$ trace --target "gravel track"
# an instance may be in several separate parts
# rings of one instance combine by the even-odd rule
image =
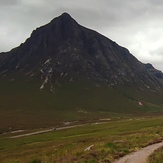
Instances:
[[[162,147],[163,146],[163,142],[159,142],[161,143],[154,144],[141,149],[141,150],[138,151],[125,156],[120,159],[113,162],[114,163],[147,163],[148,161],[148,157],[156,150]]]

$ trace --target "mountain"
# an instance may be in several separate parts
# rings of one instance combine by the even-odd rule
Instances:
[[[127,49],[120,46],[114,42],[102,35],[92,30],[86,28],[80,25],[69,15],[69,14],[65,13],[60,16],[56,18],[46,25],[39,28],[32,32],[31,37],[18,47],[13,49],[9,52],[0,54],[0,71],[1,75],[10,73],[21,72],[22,76],[26,75],[27,76],[32,77],[40,75],[44,75],[46,81],[52,77],[58,80],[64,76],[68,76],[69,80],[75,80],[72,78],[77,78],[80,76],[93,80],[106,82],[110,85],[119,84],[132,83],[139,84],[141,83],[146,86],[152,87],[156,87],[160,82],[160,76],[162,80],[162,73],[151,73],[147,66],[136,59]]]
[[[163,75],[162,71],[160,71],[156,69],[149,63],[144,65],[146,66],[145,67],[148,71],[150,73],[156,77],[158,79],[162,81],[163,79]]]
[[[8,52],[0,53],[0,78],[1,96],[4,97],[0,99],[1,106],[4,110],[0,110],[2,115],[1,121],[7,117],[12,120],[14,115],[20,118],[16,124],[21,124],[26,122],[34,124],[32,115],[38,115],[38,119],[42,116],[48,117],[40,120],[44,123],[46,118],[47,125],[63,119],[80,119],[79,113],[90,119],[90,114],[85,115],[88,111],[93,118],[98,117],[102,114],[106,116],[110,112],[119,112],[123,113],[136,112],[148,110],[149,103],[146,103],[145,108],[141,110],[137,105],[137,101],[150,101],[150,109],[153,102],[159,106],[163,104],[162,98],[163,74],[161,71],[157,70],[150,64],[143,64],[137,59],[125,48],[118,45],[118,44],[97,32],[79,25],[69,14],[63,13],[62,15],[54,19],[49,23],[33,31],[30,37],[24,43]],[[6,110],[10,110],[11,115],[7,114]],[[24,116],[24,121],[19,120]],[[35,125],[42,122],[38,121]]]

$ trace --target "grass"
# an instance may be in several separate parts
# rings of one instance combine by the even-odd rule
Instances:
[[[27,137],[23,137],[15,139],[8,139],[9,135],[0,136],[0,142],[1,146],[0,151],[0,162],[4,163],[13,162],[17,163],[22,162],[26,163],[35,162],[39,162],[43,163],[48,162],[55,162],[68,163],[74,162],[78,163],[91,162],[110,162],[131,152],[139,150],[139,149],[148,145],[163,140],[163,117],[158,118],[154,118],[136,118],[116,121],[112,121],[102,124],[91,124],[75,128],[68,129],[62,130],[58,130],[51,132]],[[93,145],[90,151],[85,151],[83,150],[90,146]]]
[[[132,97],[130,90],[126,90],[125,94],[120,91],[116,87],[112,88],[105,85],[97,86],[84,82],[62,82],[60,87],[56,87],[55,93],[50,92],[46,87],[44,91],[39,91],[40,83],[36,80],[31,80],[17,79],[14,81],[0,80],[0,133],[23,129],[27,132],[31,132],[37,129],[46,128],[53,126],[64,126],[64,122],[68,122],[73,125],[80,124],[84,124],[92,122],[97,122],[101,119],[111,119],[108,123],[92,125],[92,124],[81,126],[81,127],[55,131],[47,133],[14,139],[8,139],[13,134],[9,133],[0,136],[0,162],[5,163],[40,163],[52,162],[69,163],[76,162],[83,163],[110,162],[131,152],[139,150],[139,149],[148,145],[162,140],[163,136],[163,118],[161,117],[163,109],[163,102],[160,95],[156,94],[152,95],[141,91],[140,95],[136,90]],[[93,145],[90,151],[83,151],[88,147]],[[138,106],[138,101],[142,102],[144,106]]]
[[[163,148],[161,148],[157,150],[149,157],[149,160],[148,158],[149,163],[162,163],[163,161]]]
[[[93,121],[97,119],[106,118],[121,117],[134,115],[147,115],[162,114],[163,107],[160,103],[156,105],[144,102],[142,107],[138,106],[137,101],[134,99],[126,97],[125,95],[113,88],[109,87],[105,85],[101,85],[101,87],[97,87],[89,83],[85,82],[62,82],[60,87],[56,87],[55,93],[50,92],[46,88],[42,91],[38,91],[41,84],[38,80],[20,79],[16,79],[15,81],[1,80],[0,81],[0,133],[11,130],[26,129],[32,129],[53,126],[62,125],[66,121],[84,123],[84,122]]]

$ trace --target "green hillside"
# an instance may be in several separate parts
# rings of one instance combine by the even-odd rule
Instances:
[[[55,92],[50,92],[48,86],[42,91],[38,90],[41,84],[37,79],[32,80],[18,79],[14,81],[2,80],[0,82],[0,130],[1,132],[10,130],[9,128],[13,130],[19,129],[30,128],[46,127],[58,125],[62,125],[64,121],[79,121],[79,123],[83,123],[91,120],[91,121],[103,118],[109,118],[129,116],[136,115],[148,115],[153,114],[162,113],[163,109],[160,96],[154,94],[142,93],[136,94],[127,86],[124,92],[125,87],[121,87],[121,90],[116,88],[103,85],[91,84],[85,81],[71,82],[67,82],[65,81],[61,82],[61,85],[56,87]],[[143,106],[138,105],[139,99],[142,101]],[[140,96],[142,98],[137,98]]]

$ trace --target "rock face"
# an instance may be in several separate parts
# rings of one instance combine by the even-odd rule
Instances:
[[[8,75],[12,73],[18,73],[23,76],[35,77],[36,76],[41,76],[44,81],[40,88],[41,90],[47,82],[51,82],[52,78],[56,80],[66,77],[68,81],[74,80],[77,78],[83,77],[87,79],[100,82],[104,82],[110,85],[132,83],[136,85],[142,84],[146,87],[158,87],[161,83],[163,76],[162,72],[155,69],[151,65],[142,63],[135,58],[127,49],[120,46],[116,43],[112,41],[104,36],[92,30],[86,28],[80,25],[69,15],[69,14],[65,13],[60,16],[54,19],[48,24],[38,28],[32,32],[31,37],[18,47],[8,52],[0,54],[0,76]]]
[[[149,63],[147,64],[145,64],[145,66],[149,73],[150,73],[156,77],[157,78],[163,81],[163,73],[160,71],[156,69]]]

